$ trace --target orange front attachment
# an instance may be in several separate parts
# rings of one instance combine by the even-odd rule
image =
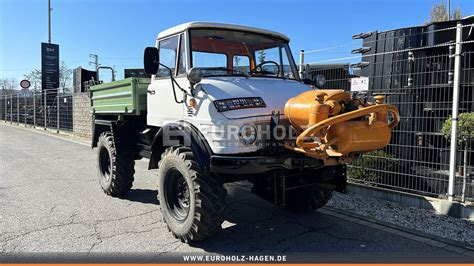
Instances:
[[[331,157],[338,157],[344,161],[344,157],[348,157],[352,154],[367,152],[383,148],[390,143],[391,130],[399,123],[398,111],[393,105],[384,104],[384,96],[376,96],[376,104],[363,104],[359,98],[352,98],[350,93],[342,90],[315,90],[303,93],[287,101],[285,108],[285,114],[299,135],[293,145],[285,145],[286,148],[320,159],[327,159]],[[390,111],[393,121],[388,125],[387,116]]]
[[[352,152],[367,152],[376,150],[384,147],[390,143],[391,131],[387,124],[377,121],[370,125],[369,125],[368,121],[349,121],[333,125],[329,129],[326,138],[329,140],[338,140],[331,146],[335,152],[343,154],[348,154]]]
[[[289,99],[285,105],[284,113],[288,118],[293,126],[298,130],[301,130],[309,125],[311,125],[310,120],[311,118],[309,114],[320,104],[324,104],[328,105],[329,110],[329,114],[334,114],[334,112],[340,110],[340,102],[347,103],[350,99],[350,94],[349,94],[343,90],[312,90],[300,94],[295,97]],[[319,103],[318,98],[324,101]],[[315,122],[322,121],[320,120]]]

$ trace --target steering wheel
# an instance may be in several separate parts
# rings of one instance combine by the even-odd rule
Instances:
[[[262,74],[273,74],[278,75],[280,72],[280,68],[279,64],[274,61],[264,61],[254,67],[250,72],[249,74],[255,74],[258,72]],[[262,66],[266,64],[274,64],[277,68],[277,72],[275,73],[268,71],[263,70]]]

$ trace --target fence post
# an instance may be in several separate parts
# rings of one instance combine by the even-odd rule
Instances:
[[[33,128],[36,128],[36,91],[33,91]]]
[[[12,125],[13,121],[13,117],[12,113],[13,115],[13,109],[12,111],[13,107],[13,94],[10,94],[10,122]]]
[[[47,113],[47,108],[46,104],[47,106],[46,97],[47,91],[46,88],[43,92],[44,96],[43,102],[44,116],[44,123],[43,121],[44,126],[44,130],[48,129],[47,128],[47,116],[46,111]]]
[[[57,91],[57,108],[56,106],[57,114],[57,133],[59,133],[59,127],[60,129],[59,124],[60,120],[59,117],[60,119],[59,113],[60,101],[59,88]]]
[[[8,111],[7,106],[8,108],[7,104],[8,106],[8,101],[6,95],[5,97],[5,121],[3,122],[7,123],[7,119]]]
[[[300,54],[299,67],[299,73],[300,79],[303,79],[303,74],[304,58],[304,50],[300,50]]]
[[[75,136],[75,112],[74,114],[75,110],[75,94],[73,89],[71,97],[72,104],[71,102],[72,106],[72,132],[74,138]]]
[[[19,99],[19,95],[18,94],[16,95],[17,101],[17,125],[21,124],[20,123],[19,110],[19,103],[20,103]]]
[[[25,91],[24,98],[24,116],[25,114],[24,123],[25,127],[27,127],[27,98],[26,93]]]
[[[456,174],[457,140],[458,113],[459,103],[460,76],[461,74],[461,57],[460,59],[462,48],[461,38],[462,34],[462,24],[458,21],[456,28],[456,40],[455,44],[454,65],[453,97],[452,110],[452,120],[450,148],[449,178],[448,189],[447,193],[449,201],[454,201],[455,182]]]

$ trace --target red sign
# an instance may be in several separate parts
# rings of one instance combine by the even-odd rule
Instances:
[[[29,81],[25,79],[26,80],[22,80],[20,83],[20,86],[24,89],[28,89],[31,85],[30,81]]]

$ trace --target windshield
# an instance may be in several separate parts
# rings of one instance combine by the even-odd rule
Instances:
[[[192,67],[200,68],[204,76],[235,76],[270,77],[274,78],[297,79],[297,72],[286,41],[278,38],[260,34],[240,31],[215,29],[196,29],[190,31],[191,41],[191,45]]]

